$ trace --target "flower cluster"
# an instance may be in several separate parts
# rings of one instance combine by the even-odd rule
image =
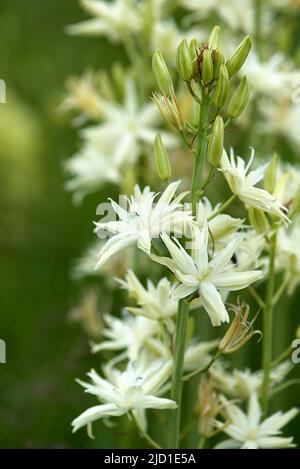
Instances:
[[[182,394],[183,383],[200,376],[199,401],[190,412],[187,428],[198,433],[201,448],[213,436],[225,433],[231,439],[219,442],[216,448],[284,448],[294,446],[293,439],[281,436],[281,428],[297,415],[297,408],[269,415],[269,400],[280,390],[293,366],[288,359],[290,347],[276,359],[272,347],[274,309],[284,293],[292,294],[300,283],[300,257],[297,248],[300,237],[300,171],[292,165],[286,165],[276,156],[268,157],[272,147],[266,136],[280,104],[288,100],[288,89],[299,75],[282,54],[269,54],[265,61],[259,47],[252,53],[252,1],[244,0],[233,6],[230,1],[179,1],[186,14],[180,25],[169,18],[173,6],[166,0],[137,1],[133,0],[82,0],[82,6],[93,18],[67,28],[69,33],[105,36],[124,47],[130,61],[130,68],[114,66],[111,73],[88,74],[82,79],[69,81],[69,93],[62,107],[81,113],[74,123],[88,125],[79,131],[83,142],[79,152],[64,164],[70,177],[66,186],[79,198],[98,189],[105,183],[119,186],[119,202],[111,198],[95,224],[94,232],[99,239],[77,266],[77,276],[90,275],[94,267],[102,289],[101,294],[109,292],[117,304],[124,300],[124,290],[129,295],[120,315],[114,304],[103,316],[102,341],[91,344],[93,353],[100,353],[105,363],[101,377],[94,369],[88,374],[90,382],[77,381],[102,403],[84,411],[72,424],[74,432],[103,418],[127,416],[149,446],[178,448],[180,438],[180,415],[185,404]],[[228,359],[242,348],[256,347],[254,336],[261,340],[263,352],[262,368],[254,372],[228,368]],[[167,410],[168,431],[162,444],[147,431],[148,409]],[[281,15],[281,2],[273,1],[271,10],[262,5],[258,17],[266,35],[273,29],[275,14]],[[215,26],[206,38],[206,20],[215,14],[226,27],[221,48],[220,26]],[[263,316],[262,332],[253,325],[259,315]],[[244,154],[251,151],[250,159],[235,155],[235,146]],[[192,25],[203,21],[203,30],[195,32]],[[287,135],[296,133],[289,120]],[[266,121],[257,130],[256,125],[263,115]],[[246,35],[241,41],[239,35],[242,30]],[[236,135],[229,145],[230,133]],[[266,143],[266,157],[261,158]],[[287,114],[293,112],[289,102]],[[116,282],[109,280],[113,272]],[[182,173],[177,177],[176,166]]]

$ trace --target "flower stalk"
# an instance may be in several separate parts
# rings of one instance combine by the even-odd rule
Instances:
[[[179,448],[181,411],[182,408],[181,403],[183,387],[183,379],[182,381],[183,372],[184,356],[185,342],[189,310],[189,306],[186,300],[180,300],[178,310],[176,329],[174,363],[171,387],[171,399],[177,403],[178,407],[170,412],[168,431],[168,448],[174,449]]]

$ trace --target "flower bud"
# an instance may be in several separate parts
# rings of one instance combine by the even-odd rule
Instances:
[[[272,158],[271,162],[267,168],[264,179],[264,187],[268,192],[272,193],[275,189],[277,177],[278,156],[277,154],[274,154]]]
[[[159,50],[160,49],[156,49],[153,54],[152,63],[152,67],[158,87],[162,94],[167,95],[173,90],[173,82],[166,64]]]
[[[265,214],[262,210],[251,207],[249,207],[248,212],[249,220],[254,229],[257,233],[266,233],[269,231],[270,227],[268,220]]]
[[[237,73],[241,68],[245,61],[250,51],[251,47],[251,39],[249,35],[247,35],[239,45],[234,53],[227,62],[226,64],[229,76],[231,77]]]
[[[219,26],[215,26],[212,30],[208,40],[208,43],[211,49],[217,49],[219,46],[220,32],[220,28]]]
[[[168,155],[166,151],[160,135],[161,134],[157,133],[155,138],[154,145],[154,156],[157,172],[158,175],[160,179],[165,180],[169,179],[171,175],[171,168]]]
[[[220,72],[217,84],[215,90],[214,89],[212,100],[216,107],[222,108],[226,103],[228,99],[229,91],[229,79],[227,69],[225,65],[221,65]]]
[[[193,74],[193,63],[191,58],[190,53],[186,39],[183,39],[180,44],[177,50],[177,57],[176,59],[178,71],[180,76],[181,80],[185,81],[189,81],[191,78]]]
[[[225,59],[223,54],[219,50],[215,50],[217,51],[214,51],[213,70],[213,75],[214,79],[217,79],[219,77],[220,69],[221,65],[225,63]]]
[[[224,124],[223,120],[221,116],[217,116],[215,120],[210,138],[208,146],[207,158],[209,163],[213,166],[217,166],[221,159],[223,151],[224,137]]]
[[[190,56],[193,66],[193,75],[196,76],[199,72],[198,73],[197,59],[199,48],[199,44],[197,40],[198,39],[192,39],[189,45],[189,48]]]
[[[213,63],[211,51],[208,49],[204,49],[203,53],[202,72],[202,82],[205,84],[210,82],[213,78]]]
[[[230,118],[237,118],[243,111],[248,101],[249,97],[249,93],[250,91],[248,81],[246,76],[244,76],[239,85],[235,91],[229,103],[227,112]]]

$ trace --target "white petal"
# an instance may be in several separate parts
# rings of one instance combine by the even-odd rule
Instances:
[[[205,309],[209,315],[213,326],[219,326],[223,322],[229,322],[229,317],[226,309],[224,305],[220,294],[212,283],[206,282],[201,282],[199,287],[199,291],[202,303]]]
[[[136,234],[121,233],[114,236],[107,241],[100,251],[96,267],[97,268],[101,267],[111,256],[115,254],[119,251],[135,243],[137,239]]]
[[[197,286],[192,286],[180,285],[176,287],[173,292],[173,295],[175,299],[181,299],[186,297],[197,291]]]
[[[210,278],[217,288],[221,290],[235,291],[240,290],[247,287],[263,277],[262,271],[250,271],[242,272],[234,271],[230,271],[214,275],[213,274]]]
[[[73,421],[71,425],[73,426],[73,432],[77,431],[80,428],[94,421],[107,416],[120,416],[127,412],[123,409],[118,408],[113,404],[104,404],[102,405],[94,406],[88,409],[80,415],[75,419]]]

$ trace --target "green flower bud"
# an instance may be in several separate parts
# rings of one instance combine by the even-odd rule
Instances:
[[[247,35],[239,45],[234,53],[227,62],[226,64],[228,72],[228,73],[230,77],[234,75],[240,70],[246,59],[250,51],[251,47],[251,39],[249,35]]]
[[[198,73],[197,63],[197,59],[199,48],[199,44],[197,40],[198,39],[192,39],[189,46],[190,57],[193,65],[193,71],[194,75],[197,75]]]
[[[190,53],[186,39],[183,39],[180,44],[177,50],[177,57],[176,59],[178,71],[180,76],[181,80],[185,81],[189,81],[191,78],[193,74],[193,63],[191,58]]]
[[[209,140],[207,156],[208,162],[213,166],[217,166],[221,159],[223,151],[224,137],[224,124],[223,120],[221,116],[217,116],[214,123],[211,135]]]
[[[157,172],[160,179],[165,180],[169,179],[171,175],[171,168],[168,155],[166,151],[160,135],[161,134],[157,133],[155,138],[154,145],[154,156],[156,167]]]
[[[220,28],[219,26],[215,26],[212,30],[210,35],[208,41],[209,46],[213,49],[217,49],[219,46],[220,32]]]
[[[228,99],[229,93],[229,79],[227,69],[225,65],[221,65],[220,72],[217,84],[215,90],[214,90],[212,99],[216,107],[221,108],[226,104]]]
[[[153,54],[152,63],[152,67],[155,77],[158,86],[162,94],[167,95],[173,90],[173,82],[166,64],[159,50],[160,49],[156,49]]]
[[[249,207],[248,212],[249,220],[255,231],[260,234],[261,233],[265,233],[269,231],[270,227],[268,220],[264,212],[261,210],[251,207]]]
[[[272,158],[271,162],[267,168],[264,179],[264,187],[268,192],[272,193],[275,189],[277,177],[278,156],[277,154],[274,154]]]
[[[213,64],[213,75],[214,79],[217,79],[219,75],[221,65],[225,63],[225,59],[223,54],[218,50],[217,50],[213,52],[213,59],[214,57]]]
[[[237,118],[243,111],[248,101],[249,97],[249,93],[250,91],[248,81],[246,75],[241,81],[239,85],[235,91],[229,103],[227,112],[230,118]]]
[[[202,79],[203,83],[209,83],[213,78],[213,63],[211,51],[208,49],[204,49],[203,53],[202,72]]]

